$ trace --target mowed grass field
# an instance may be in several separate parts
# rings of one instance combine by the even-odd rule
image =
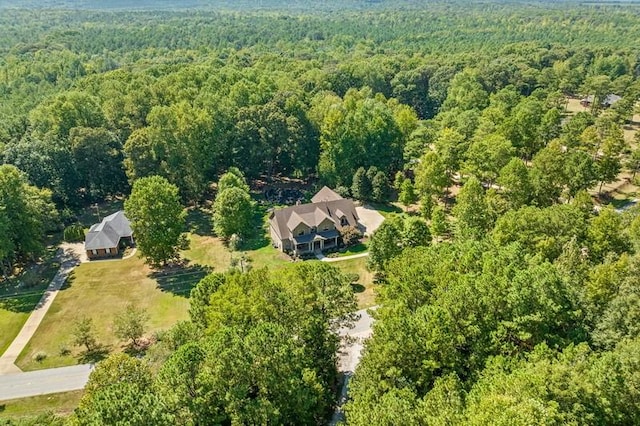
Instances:
[[[136,256],[129,259],[117,261],[106,261],[82,264],[75,269],[67,283],[59,293],[37,331],[17,361],[18,366],[25,371],[70,365],[93,361],[92,357],[83,356],[84,348],[74,347],[72,343],[74,322],[79,318],[88,317],[92,319],[98,342],[104,347],[104,353],[123,350],[125,344],[114,336],[112,328],[113,318],[130,303],[148,312],[147,336],[157,330],[168,328],[177,322],[188,318],[188,295],[191,288],[207,273],[200,268],[185,268],[163,275],[156,273],[143,263],[142,259]],[[46,357],[39,362],[34,359],[38,353],[43,353]]]
[[[37,291],[33,293],[7,297],[0,300],[0,354],[4,353],[20,330],[28,318],[30,314],[42,296],[43,291]]]
[[[78,405],[84,391],[69,392],[25,398],[0,402],[0,424],[4,418],[13,420],[22,419],[28,420],[39,415],[51,412],[57,415],[65,416],[71,414]]]
[[[373,282],[374,274],[366,269],[367,257],[362,257],[360,258],[352,259],[331,263],[331,265],[336,267],[346,273],[358,274],[358,279],[357,284],[352,285],[357,299],[359,309],[368,308],[375,305],[375,286]]]
[[[56,248],[48,248],[43,261],[16,276],[0,282],[0,355],[6,350],[20,330],[39,301],[59,267],[59,262],[54,256]]]

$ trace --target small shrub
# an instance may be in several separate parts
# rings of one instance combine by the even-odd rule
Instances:
[[[72,352],[66,344],[61,344],[58,352],[60,356],[67,356]]]
[[[350,283],[357,283],[359,280],[360,279],[359,274],[355,273],[349,273],[345,274],[348,279],[349,279]]]
[[[85,236],[83,228],[81,224],[77,223],[64,228],[64,232],[63,237],[66,242],[80,242],[84,241]]]
[[[43,351],[38,351],[33,357],[33,358],[36,362],[40,362],[44,361],[47,357],[47,353]]]

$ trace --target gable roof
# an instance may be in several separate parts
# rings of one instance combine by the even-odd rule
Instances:
[[[125,237],[129,237],[133,234],[130,224],[123,211],[119,211],[104,218],[100,223],[92,225],[85,238],[85,250],[93,250],[117,247],[121,238]]]
[[[334,223],[337,229],[342,229],[341,218],[344,216],[349,226],[357,226],[359,218],[352,200],[343,198],[327,187],[323,187],[312,199],[313,203],[302,204],[288,207],[276,210],[270,215],[270,224],[278,235],[281,240],[293,239],[292,232],[301,222],[311,228],[318,226],[327,219]]]
[[[338,200],[343,198],[338,194],[326,186],[324,186],[319,192],[312,197],[311,202],[316,203],[323,201],[333,201]]]

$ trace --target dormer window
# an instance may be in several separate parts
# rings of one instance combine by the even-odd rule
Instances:
[[[300,236],[304,235],[304,230],[302,230],[298,232],[298,236]]]
[[[340,220],[341,226],[347,226],[348,224],[347,218],[344,216],[342,216]]]
[[[311,228],[311,233],[316,233],[317,231],[317,226],[316,228],[315,226]]]

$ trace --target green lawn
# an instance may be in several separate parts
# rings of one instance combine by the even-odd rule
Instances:
[[[190,244],[188,250],[181,252],[182,256],[190,260],[195,263],[211,267],[216,272],[224,272],[230,268],[231,254],[228,249],[224,246],[221,240],[216,237],[210,236],[203,236],[192,233],[188,235]]]
[[[167,328],[179,321],[188,318],[188,292],[207,273],[202,268],[196,267],[177,268],[169,273],[161,274],[151,271],[138,256],[123,261],[108,261],[82,264],[74,270],[65,287],[61,290],[34,336],[18,359],[17,365],[25,371],[76,364],[95,360],[84,355],[82,348],[73,347],[70,340],[75,319],[85,316],[92,318],[99,343],[104,346],[104,353],[123,350],[124,344],[115,337],[111,329],[114,315],[123,310],[127,304],[133,303],[138,307],[145,309],[150,316],[147,335],[156,330]],[[37,352],[45,352],[46,358],[39,362],[33,360]],[[69,353],[65,354],[63,349],[69,349]]]
[[[18,333],[37,304],[59,267],[59,263],[52,258],[56,250],[47,250],[43,261],[24,271],[16,276],[0,282],[0,355],[4,352]]]
[[[367,202],[366,204],[379,212],[385,219],[392,216],[397,215],[401,215],[406,214],[399,203],[383,203]]]
[[[210,213],[204,209],[190,210],[188,217],[190,248],[181,254],[193,262],[211,267],[218,272],[224,272],[230,268],[232,256],[236,258],[245,255],[250,261],[251,267],[256,268],[268,267],[273,270],[282,267],[290,263],[290,258],[276,249],[272,247],[268,234],[268,213],[263,209],[259,209],[254,218],[254,235],[242,242],[238,251],[232,254],[219,238],[215,237],[211,229],[211,222]]]
[[[346,273],[357,274],[359,278],[357,284],[353,285],[354,291],[355,291],[359,309],[367,308],[375,305],[375,285],[373,282],[373,273],[366,269],[366,263],[367,257],[352,259],[331,263],[331,265],[336,267]]]
[[[189,234],[190,248],[182,253],[184,257],[195,263],[211,267],[215,272],[223,272],[229,270],[231,263],[232,253],[226,248],[219,238],[210,236],[202,236],[195,234]],[[248,247],[253,247],[233,253],[233,256],[237,258],[243,254],[248,257],[253,268],[269,267],[271,269],[277,269],[291,263],[290,258],[274,248],[267,241],[267,245],[261,246],[254,245]]]
[[[43,291],[36,291],[29,294],[24,294],[11,297],[5,297],[0,300],[0,331],[0,354],[4,353],[15,337],[19,332],[34,308],[42,296]]]
[[[0,420],[7,419],[15,420],[21,418],[29,418],[50,412],[63,416],[69,415],[76,408],[84,391],[69,392],[25,398],[0,402]]]
[[[357,244],[346,249],[346,250],[334,253],[332,257],[344,257],[363,253],[367,251],[368,249],[368,242],[361,242]]]

